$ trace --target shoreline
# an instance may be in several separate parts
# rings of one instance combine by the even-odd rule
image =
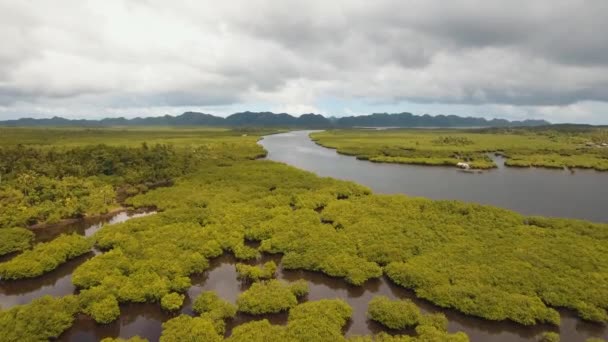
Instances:
[[[33,225],[28,226],[27,229],[33,230],[37,230],[53,228],[57,228],[72,224],[81,221],[101,219],[113,216],[122,212],[129,211],[129,208],[121,206],[110,210],[106,213],[93,215],[86,215],[82,217],[76,218],[70,218],[62,219],[58,222],[54,223],[37,223]]]

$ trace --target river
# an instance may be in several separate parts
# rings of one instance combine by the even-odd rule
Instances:
[[[530,197],[541,199],[542,186],[531,181],[536,178],[542,184],[558,185],[566,180],[585,185],[584,177],[588,175],[597,181],[603,174],[588,171],[572,174],[559,171],[533,169],[529,170],[502,168],[481,174],[465,174],[451,168],[380,164],[357,160],[353,157],[339,155],[335,151],[318,146],[309,140],[306,132],[294,132],[266,137],[261,143],[269,152],[268,159],[280,161],[326,176],[356,181],[382,193],[403,193],[434,198],[452,198],[502,206],[526,213],[587,218],[606,222],[606,214],[602,214],[601,201],[594,206],[594,210],[575,210],[564,213],[559,211],[561,199],[546,197],[540,202],[552,204],[533,207],[524,195],[528,190]],[[343,298],[353,307],[353,317],[345,329],[346,336],[370,334],[383,330],[380,326],[366,318],[367,303],[376,295],[385,295],[392,299],[409,298],[426,312],[443,312],[449,318],[449,332],[464,331],[473,342],[526,342],[537,341],[541,333],[547,331],[559,331],[562,341],[582,342],[589,337],[608,338],[607,326],[582,321],[569,311],[561,310],[561,327],[543,325],[528,327],[509,322],[494,322],[467,316],[452,310],[441,309],[426,301],[417,299],[412,292],[396,285],[384,277],[368,281],[362,286],[352,286],[340,279],[309,271],[288,271],[278,268],[277,277],[288,282],[306,279],[311,289],[305,300],[316,300],[326,298]],[[176,315],[163,312],[158,304],[121,304],[121,317],[111,324],[101,325],[84,315],[79,315],[73,326],[59,337],[60,341],[97,341],[105,337],[129,338],[136,335],[157,341],[162,331],[162,323]],[[72,270],[96,254],[92,252],[77,258],[40,277],[26,280],[0,282],[0,304],[4,309],[31,301],[46,294],[62,296],[77,292],[71,281]],[[234,303],[239,294],[248,287],[238,281],[233,256],[226,254],[210,261],[210,268],[202,274],[192,276],[192,287],[187,291],[185,301],[180,313],[192,315],[192,302],[201,292],[209,290],[216,291],[220,297]],[[73,232],[89,236],[105,225],[121,222],[144,214],[119,213],[91,221],[84,220],[71,224],[37,231],[36,241],[49,241],[62,232]],[[265,317],[275,324],[286,324],[287,314],[256,316],[238,314],[236,318],[228,323],[227,335],[235,325]],[[601,182],[585,188],[597,196],[606,191]],[[526,187],[518,186],[519,191],[508,188],[508,184],[515,184],[517,177],[528,181]],[[279,264],[281,257],[277,255],[265,255],[257,263],[273,260]],[[504,191],[531,205],[529,207],[508,198]],[[461,195],[457,190],[469,187],[478,189]],[[554,192],[565,194],[570,186],[565,185]],[[468,186],[456,186],[452,182],[465,182]],[[566,200],[576,208],[580,207],[572,200]],[[431,189],[425,192],[424,183]],[[489,188],[479,189],[488,184]]]
[[[504,166],[502,157],[494,157],[499,168],[479,173],[464,172],[453,167],[408,165],[370,162],[339,154],[335,150],[316,145],[307,135],[312,131],[296,131],[287,133],[266,136],[260,143],[268,152],[267,159],[282,162],[317,174],[321,176],[353,181],[371,188],[376,193],[389,194],[400,193],[412,196],[436,199],[449,199],[486,204],[509,209],[528,215],[537,215],[583,219],[598,222],[608,222],[608,172],[599,172],[592,170],[561,170],[537,168],[513,168]]]

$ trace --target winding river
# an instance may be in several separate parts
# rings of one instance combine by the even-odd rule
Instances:
[[[602,200],[607,194],[606,182],[608,175],[590,171],[563,172],[554,170],[501,168],[481,174],[462,173],[453,168],[379,164],[359,160],[319,146],[310,141],[307,130],[268,136],[260,142],[268,152],[268,159],[284,162],[320,175],[355,181],[371,188],[377,193],[402,193],[439,199],[457,199],[505,207],[527,214],[574,217],[608,222],[608,209]],[[350,285],[339,279],[308,271],[288,271],[278,268],[277,277],[289,282],[304,278],[309,283],[310,291],[306,299],[343,298],[353,307],[353,316],[345,331],[347,336],[377,333],[383,328],[366,318],[367,303],[376,295],[384,295],[393,299],[410,298],[426,312],[443,312],[449,318],[449,332],[463,331],[475,342],[537,341],[541,333],[547,331],[559,331],[562,341],[584,342],[588,337],[601,337],[608,340],[607,326],[583,321],[567,310],[561,310],[561,327],[543,325],[528,327],[509,322],[493,322],[468,316],[451,310],[442,309],[415,297],[412,292],[395,285],[387,278],[373,279],[358,287]],[[80,314],[72,327],[58,338],[62,341],[97,341],[105,337],[129,338],[136,335],[157,341],[162,331],[162,323],[176,315],[163,312],[157,304],[121,304],[121,316],[117,321],[104,325],[97,324],[89,317]],[[40,277],[23,281],[0,282],[0,304],[4,309],[30,301],[47,294],[59,296],[77,293],[70,279],[74,269],[94,255],[97,251],[92,252],[77,258]],[[247,287],[237,280],[234,257],[227,254],[210,261],[210,268],[203,273],[192,277],[192,286],[186,294],[186,300],[180,312],[192,315],[192,301],[203,291],[212,290],[225,299],[235,303],[237,296]],[[36,231],[36,241],[47,241],[64,232],[74,232],[88,236],[105,225],[121,222],[144,214],[117,213],[106,217]],[[256,316],[239,314],[227,325],[227,335],[238,324],[267,317],[273,324],[286,324],[287,314]],[[280,256],[265,255],[257,264],[272,260],[280,264]]]
[[[359,160],[354,157],[339,154],[334,150],[317,145],[308,136],[311,131],[297,131],[267,136],[259,142],[268,152],[267,159],[282,162],[324,176],[353,181],[371,188],[374,192],[387,194],[402,193],[407,195],[435,199],[449,199],[486,204],[509,209],[528,215],[537,215],[583,219],[598,222],[608,222],[608,172],[599,172],[591,170],[562,170],[535,168],[515,168],[505,167],[502,158],[493,156],[499,168],[481,173],[468,173],[452,167],[426,166],[380,163]]]

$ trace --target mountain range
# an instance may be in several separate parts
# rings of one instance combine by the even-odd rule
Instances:
[[[78,126],[95,127],[118,126],[207,126],[230,127],[289,127],[312,128],[353,127],[500,127],[523,126],[538,126],[549,125],[549,121],[541,120],[510,121],[503,119],[494,119],[488,120],[484,118],[464,117],[453,115],[415,115],[407,112],[394,114],[378,113],[367,115],[342,117],[338,118],[333,117],[327,118],[319,114],[304,114],[297,117],[286,113],[258,112],[247,112],[234,113],[226,118],[198,112],[186,112],[177,116],[166,115],[159,117],[137,117],[129,120],[123,117],[113,118],[106,118],[99,120],[77,119],[69,119],[58,117],[38,119],[30,118],[24,118],[13,120],[0,121],[0,126]]]

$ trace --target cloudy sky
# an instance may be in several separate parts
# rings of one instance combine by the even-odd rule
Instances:
[[[32,1],[0,0],[0,119],[60,116],[75,118],[125,117],[179,114],[187,109],[222,115],[244,110],[286,112],[297,114],[312,112],[335,116],[408,111],[417,114],[454,114],[515,119],[536,118],[557,122],[582,122],[608,124],[608,0],[449,0],[404,0],[238,1],[86,0]]]

